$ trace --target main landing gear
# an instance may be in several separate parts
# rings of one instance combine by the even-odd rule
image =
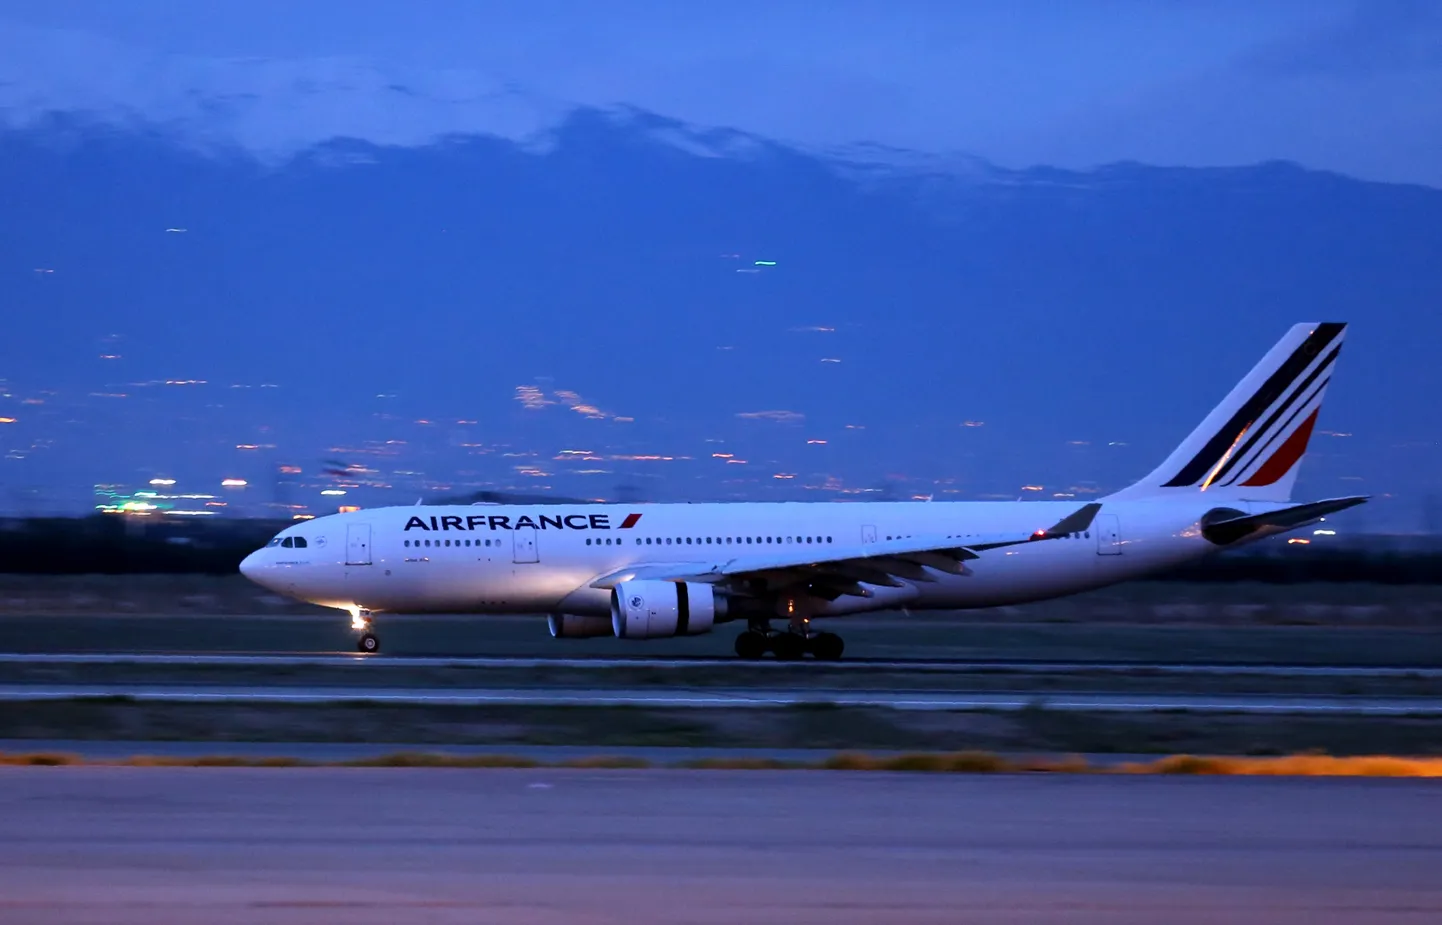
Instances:
[[[361,609],[352,610],[352,629],[360,632],[357,642],[357,650],[364,654],[373,654],[379,651],[379,639],[372,630],[372,617],[369,611]]]
[[[772,630],[768,625],[754,625],[736,637],[735,652],[741,658],[747,660],[759,660],[768,652],[773,653],[778,660],[787,661],[801,660],[807,654],[818,660],[833,661],[841,658],[844,648],[843,640],[839,635],[828,632],[811,633],[803,627],[779,631]]]

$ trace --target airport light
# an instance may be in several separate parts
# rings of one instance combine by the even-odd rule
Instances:
[[[154,478],[149,481],[149,485],[157,487],[168,487],[176,485],[176,479],[161,478]]]
[[[245,487],[249,484],[246,480],[237,478],[226,478],[221,481],[222,487],[235,488]]]

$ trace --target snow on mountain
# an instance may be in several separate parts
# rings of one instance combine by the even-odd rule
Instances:
[[[555,130],[581,106],[578,102],[549,98],[482,70],[400,68],[353,57],[302,59],[209,58],[153,54],[93,36],[47,30],[10,29],[0,33],[0,127],[29,128],[61,114],[71,123],[153,130],[191,149],[243,151],[264,162],[278,163],[337,139],[355,139],[382,146],[420,147],[457,134],[510,139],[534,154],[552,150]],[[766,138],[733,128],[688,125],[619,103],[597,110],[652,141],[701,157],[745,160],[790,150],[821,159],[844,177],[870,183],[900,174],[982,179],[994,171],[984,160],[970,155],[919,152],[869,143],[824,148]]]

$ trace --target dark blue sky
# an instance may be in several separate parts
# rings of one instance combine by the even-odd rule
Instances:
[[[342,80],[370,67],[450,101],[422,112],[399,113],[362,91],[349,94],[320,111],[294,104],[236,118],[233,128],[255,146],[294,145],[336,129],[382,140],[416,141],[432,130],[524,130],[554,103],[627,103],[688,120],[739,127],[768,136],[814,144],[878,142],[927,150],[960,150],[1017,168],[1041,163],[1080,168],[1120,160],[1196,166],[1286,159],[1367,178],[1442,185],[1442,5],[1431,0],[1172,0],[1095,0],[1086,3],[857,0],[738,0],[707,4],[654,0],[481,2],[370,0],[208,0],[202,4],[156,0],[3,0],[0,4],[0,108],[51,103],[130,106],[141,112],[175,114],[196,84],[234,93],[276,93],[300,80]],[[477,97],[507,81],[527,94],[525,105],[482,106]]]

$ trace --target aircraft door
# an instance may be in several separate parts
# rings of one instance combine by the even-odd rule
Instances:
[[[861,529],[861,542],[864,544],[875,544],[877,541],[877,528],[873,525],[863,525]]]
[[[1093,525],[1097,538],[1097,554],[1102,555],[1120,555],[1123,551],[1123,541],[1120,534],[1119,519],[1117,515],[1102,513],[1097,515]]]
[[[513,563],[538,563],[537,532],[536,527],[520,527],[512,530],[514,549]]]
[[[371,526],[367,524],[347,524],[347,565],[372,565],[371,538]]]

